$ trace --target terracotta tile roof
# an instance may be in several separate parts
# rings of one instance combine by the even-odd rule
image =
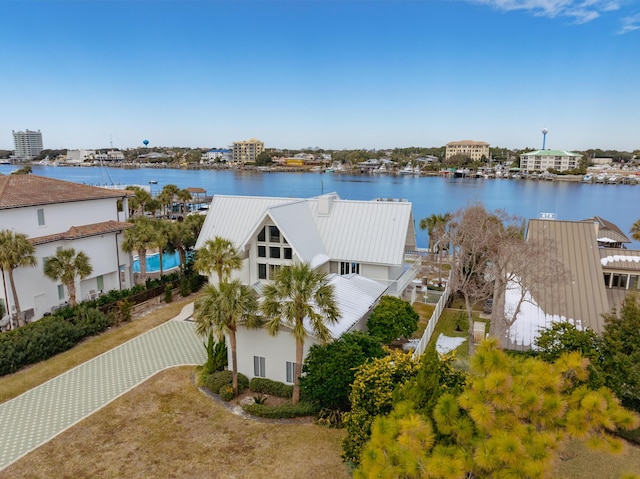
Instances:
[[[0,209],[5,209],[30,206],[90,200],[109,198],[120,198],[134,195],[130,192],[125,190],[114,190],[43,177],[31,174],[21,175],[11,174],[13,175],[0,175]]]
[[[63,240],[73,240],[87,237],[119,232],[129,228],[135,227],[132,223],[109,220],[110,221],[80,226],[74,226],[65,232],[44,236],[29,238],[29,241],[34,245],[38,245]]]

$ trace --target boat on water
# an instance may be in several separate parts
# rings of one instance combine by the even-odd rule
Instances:
[[[406,166],[397,173],[400,175],[413,175],[415,172],[414,168],[410,165],[412,164],[409,164]]]
[[[373,170],[373,174],[384,174],[388,173],[388,171],[385,165],[381,165],[380,167]]]
[[[593,175],[589,174],[585,174],[582,180],[582,181],[586,183],[591,183],[593,180]]]
[[[470,175],[470,171],[468,168],[460,169],[460,168],[454,171],[454,177],[459,178],[464,178]]]

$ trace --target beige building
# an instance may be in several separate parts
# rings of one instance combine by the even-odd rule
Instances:
[[[455,142],[451,142],[446,145],[446,149],[445,158],[448,159],[457,155],[468,157],[473,161],[480,161],[484,157],[486,159],[490,158],[489,143],[479,141],[465,140]]]
[[[257,157],[264,149],[264,143],[254,138],[248,140],[236,142],[233,142],[232,155],[232,161],[235,163],[239,163],[243,164],[248,163],[254,163]]]

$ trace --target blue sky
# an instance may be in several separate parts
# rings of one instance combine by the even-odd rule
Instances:
[[[46,148],[98,148],[112,145],[122,148],[139,146],[146,137],[152,146],[225,146],[234,141],[257,137],[268,147],[383,148],[414,146],[439,146],[453,140],[474,139],[505,147],[541,147],[541,128],[548,127],[547,147],[561,149],[612,148],[626,150],[640,149],[640,0],[466,0],[376,1],[354,0],[226,1],[0,0],[0,50],[4,68],[0,77],[0,148],[13,149],[11,130],[41,129]]]

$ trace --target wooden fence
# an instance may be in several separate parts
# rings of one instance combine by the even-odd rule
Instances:
[[[417,359],[424,353],[434,331],[437,323],[442,312],[445,308],[450,297],[450,286],[449,288],[450,281],[448,281],[444,291],[437,304],[429,320],[426,328],[412,356]]]

